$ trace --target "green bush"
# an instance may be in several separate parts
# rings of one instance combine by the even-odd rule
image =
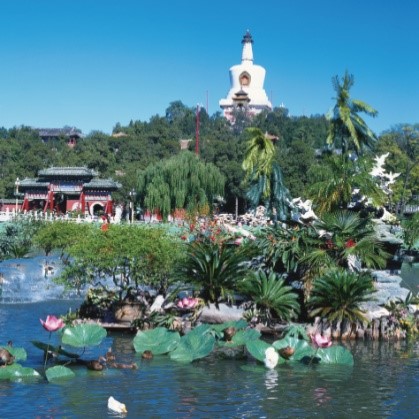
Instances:
[[[360,307],[361,303],[369,301],[375,291],[373,284],[372,278],[370,274],[360,274],[342,269],[334,269],[315,279],[311,295],[308,301],[308,307],[310,311],[310,315],[313,317],[318,315],[331,321],[341,321],[345,319],[351,322],[362,321],[366,320],[364,313]]]
[[[292,291],[292,287],[285,285],[284,279],[274,272],[266,273],[260,270],[249,275],[240,286],[240,292],[250,297],[258,310],[262,320],[270,322],[273,316],[277,317],[281,320],[287,321],[297,316],[300,311],[300,307],[298,301],[298,295]]]

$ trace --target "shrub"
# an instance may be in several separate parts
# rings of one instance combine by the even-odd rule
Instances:
[[[375,292],[371,275],[366,273],[360,274],[342,269],[334,269],[315,279],[311,295],[308,301],[308,306],[312,317],[319,315],[331,321],[341,321],[345,319],[351,322],[362,321],[366,320],[364,313],[360,307],[361,303],[365,302],[370,300],[373,293]]]
[[[249,296],[253,301],[262,316],[261,317],[268,322],[272,321],[272,316],[275,315],[281,320],[287,321],[295,317],[300,311],[300,307],[298,301],[298,295],[292,291],[292,287],[285,285],[284,279],[274,272],[266,273],[260,270],[249,275],[240,286],[240,291]]]

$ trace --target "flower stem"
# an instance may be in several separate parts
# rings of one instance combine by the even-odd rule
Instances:
[[[49,332],[49,338],[46,351],[45,350],[44,361],[44,373],[46,370],[46,366],[48,358],[50,344],[51,336],[52,332]]]

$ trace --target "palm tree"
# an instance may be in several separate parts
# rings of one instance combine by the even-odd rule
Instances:
[[[280,220],[285,220],[287,212],[287,200],[289,193],[283,182],[283,176],[279,165],[275,160],[275,148],[271,139],[258,128],[248,128],[247,130],[251,137],[247,144],[245,156],[242,166],[246,173],[245,180],[249,181],[249,188],[247,193],[247,197],[254,208],[262,202],[270,210],[275,213]]]
[[[376,141],[376,136],[369,128],[365,122],[358,114],[362,112],[370,116],[375,117],[378,113],[373,107],[362,101],[350,98],[349,91],[354,83],[354,77],[346,71],[341,81],[341,83],[337,74],[332,80],[333,87],[336,92],[336,103],[330,115],[326,116],[330,121],[330,126],[327,141],[329,145],[341,144],[342,154],[344,159],[349,149],[355,148],[356,154],[360,154],[363,147],[371,147],[372,143]]]
[[[271,188],[270,180],[270,176],[272,172],[272,166],[275,154],[275,148],[273,143],[259,128],[248,128],[247,131],[251,137],[247,144],[245,156],[242,166],[246,172],[246,176],[252,180],[261,179],[265,179],[261,185],[263,198],[269,197]]]
[[[343,160],[336,155],[330,155],[323,160],[322,164],[311,170],[312,176],[317,179],[309,188],[309,192],[318,213],[322,214],[328,212],[340,209],[346,209],[351,201],[354,188],[359,188],[359,195],[369,197],[375,206],[381,206],[387,197],[369,173],[368,163],[359,158],[356,162],[346,159]]]

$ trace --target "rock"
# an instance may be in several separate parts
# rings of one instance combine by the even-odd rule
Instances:
[[[153,303],[150,308],[150,312],[158,311],[159,313],[162,309],[162,306],[165,300],[165,298],[161,295],[157,295]]]
[[[352,326],[351,322],[345,319],[342,323],[341,330],[341,339],[344,340],[349,339],[352,330]]]
[[[335,340],[340,338],[341,336],[341,322],[339,321],[334,321],[332,327],[332,338]]]
[[[371,322],[375,319],[378,319],[384,316],[389,316],[390,314],[388,310],[386,308],[378,306],[373,305],[367,308],[365,317]]]
[[[220,324],[229,321],[236,321],[242,319],[244,311],[244,309],[233,306],[229,306],[225,304],[219,304],[219,308],[216,307],[215,304],[210,304],[210,306],[205,306],[202,311],[199,317],[199,321],[203,323],[211,323]]]

